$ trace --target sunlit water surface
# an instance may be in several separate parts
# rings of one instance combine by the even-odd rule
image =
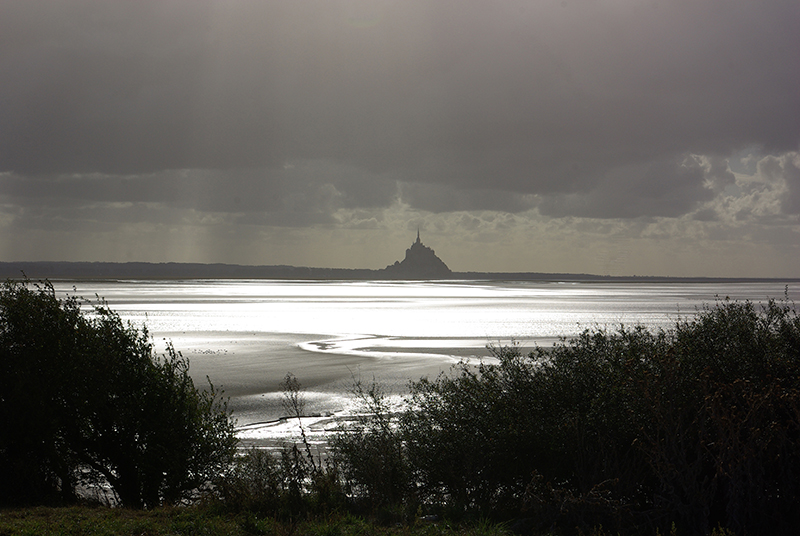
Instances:
[[[446,372],[461,359],[491,359],[487,345],[506,345],[515,341],[524,348],[552,345],[560,337],[571,337],[588,328],[642,324],[652,329],[667,328],[721,297],[764,303],[768,298],[784,298],[785,284],[779,283],[688,284],[492,282],[273,281],[269,280],[182,280],[174,281],[124,281],[56,282],[57,291],[87,297],[101,296],[124,319],[148,328],[161,351],[168,340],[190,360],[190,372],[198,386],[208,377],[226,392],[238,423],[244,426],[282,416],[280,382],[289,371],[298,377],[305,390],[308,413],[344,412],[352,405],[348,392],[355,379],[380,381],[391,392],[400,392],[409,380]],[[800,291],[789,286],[789,298],[798,301]]]

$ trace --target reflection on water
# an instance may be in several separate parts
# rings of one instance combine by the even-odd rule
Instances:
[[[561,336],[573,336],[587,328],[642,324],[654,329],[667,328],[719,297],[755,301],[784,297],[783,283],[684,284],[492,282],[440,282],[179,280],[175,281],[107,281],[55,283],[58,291],[90,297],[98,294],[126,320],[147,325],[160,347],[169,339],[191,362],[191,372],[198,385],[207,377],[224,388],[241,425],[281,416],[279,384],[287,372],[293,372],[308,389],[309,411],[323,412],[341,410],[348,400],[344,395],[355,377],[384,382],[391,389],[400,390],[409,380],[446,371],[459,359],[488,357],[486,346],[508,344],[513,340],[525,347],[550,345]],[[790,299],[800,298],[797,288],[789,288]]]

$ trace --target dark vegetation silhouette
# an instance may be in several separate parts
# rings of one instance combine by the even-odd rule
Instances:
[[[642,327],[587,330],[576,338],[523,356],[515,346],[495,349],[499,364],[459,365],[453,374],[412,382],[408,411],[393,416],[373,402],[375,420],[339,437],[333,444],[340,458],[340,470],[373,502],[397,501],[415,509],[421,506],[456,515],[471,514],[505,519],[524,518],[537,529],[604,527],[625,532],[668,530],[674,522],[683,533],[707,533],[719,525],[743,534],[792,534],[800,522],[800,512],[796,507],[800,487],[800,319],[790,303],[771,301],[760,309],[750,303],[722,301],[667,331],[651,332]],[[370,457],[361,445],[380,446]]]
[[[307,466],[293,504],[308,511],[342,508],[374,515],[378,520],[412,522],[426,514],[452,519],[495,519],[521,533],[664,534],[794,534],[800,518],[796,504],[800,488],[800,319],[792,304],[773,300],[763,306],[724,300],[665,331],[651,332],[640,326],[588,330],[573,339],[523,355],[516,346],[493,349],[498,362],[456,366],[451,374],[412,382],[406,410],[394,411],[378,385],[356,384],[355,391],[365,404],[363,416],[331,441],[332,456],[327,464],[309,465],[308,457],[295,448],[266,463],[263,451],[241,458],[239,468],[226,485],[243,487],[255,481],[273,482],[260,512],[286,512],[286,479],[299,464]]]
[[[82,486],[110,485],[118,501],[126,507],[147,507],[180,502],[221,472],[231,461],[237,443],[227,409],[210,382],[206,390],[196,389],[188,372],[188,363],[170,344],[165,355],[155,355],[148,333],[125,323],[101,301],[87,313],[81,311],[81,301],[74,297],[58,299],[51,284],[7,281],[0,290],[0,483],[0,505],[74,503]]]
[[[391,279],[450,279],[454,274],[441,259],[435,254],[434,250],[422,243],[418,229],[416,240],[406,251],[404,259],[388,266],[380,272],[384,277]]]
[[[6,283],[0,297],[0,350],[2,354],[0,469],[2,504],[72,501],[78,485],[94,478],[110,481],[124,505],[147,507],[177,501],[206,484],[202,497],[209,511],[237,515],[248,533],[263,533],[266,519],[278,519],[293,531],[302,521],[364,514],[387,526],[433,519],[461,520],[482,526],[489,520],[522,534],[794,534],[800,521],[800,448],[800,319],[793,303],[771,300],[763,305],[722,300],[675,324],[672,329],[652,332],[640,326],[587,330],[575,338],[523,355],[517,346],[493,348],[495,360],[475,366],[461,363],[448,374],[411,382],[405,406],[398,409],[377,385],[355,381],[354,394],[362,401],[363,412],[332,438],[326,455],[313,448],[302,426],[303,400],[300,382],[290,373],[283,382],[287,414],[301,423],[301,441],[274,451],[255,449],[232,458],[235,441],[230,420],[214,391],[195,390],[186,372],[187,364],[171,347],[165,356],[155,357],[146,334],[123,324],[103,303],[84,315],[75,299],[58,300],[49,284],[33,289],[26,283]]]

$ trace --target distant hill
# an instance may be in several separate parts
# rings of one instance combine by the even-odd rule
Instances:
[[[316,279],[377,279],[378,270],[360,269],[312,268],[280,265],[272,266],[257,266],[226,264],[180,263],[157,263],[135,262],[122,263],[104,262],[1,262],[0,267],[0,279],[20,278],[24,275],[33,280],[44,279],[297,279],[301,280]]]
[[[442,260],[435,254],[434,250],[422,244],[418,231],[416,240],[406,252],[405,258],[401,261],[397,261],[392,265],[387,266],[383,271],[389,279],[450,279],[452,276],[452,272]]]
[[[719,278],[697,277],[625,276],[604,276],[588,274],[521,272],[454,272],[435,254],[434,250],[422,243],[418,231],[416,240],[406,251],[404,259],[379,270],[299,267],[283,265],[261,266],[226,264],[129,262],[125,263],[103,262],[0,262],[0,279],[18,279],[26,277],[32,280],[141,279],[275,279],[298,280],[475,280],[498,281],[621,282],[777,282],[800,282],[800,278]]]
[[[25,274],[30,280],[143,279],[271,279],[304,280],[451,280],[592,282],[696,282],[700,283],[729,282],[800,282],[800,278],[721,278],[699,277],[625,276],[604,276],[588,274],[521,272],[452,272],[445,266],[449,273],[438,276],[413,275],[399,271],[394,267],[404,264],[400,262],[380,270],[299,267],[289,266],[256,266],[224,264],[178,263],[152,263],[138,262],[122,263],[100,262],[0,262],[0,279],[21,279]]]

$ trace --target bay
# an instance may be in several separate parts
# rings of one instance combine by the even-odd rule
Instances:
[[[679,319],[691,317],[699,309],[725,298],[763,302],[770,298],[800,299],[799,290],[780,282],[756,283],[580,283],[453,281],[425,282],[409,281],[172,280],[119,281],[54,281],[58,293],[89,297],[100,296],[125,320],[148,328],[160,352],[169,340],[190,362],[190,372],[197,386],[205,383],[207,377],[230,398],[230,407],[241,427],[278,418],[283,414],[280,383],[287,373],[293,373],[304,387],[308,413],[339,413],[349,411],[353,404],[349,390],[355,380],[380,382],[389,393],[401,393],[409,381],[446,372],[460,360],[492,359],[487,347],[517,343],[523,348],[551,345],[561,337],[571,337],[586,329],[641,324],[653,330],[671,328]]]

